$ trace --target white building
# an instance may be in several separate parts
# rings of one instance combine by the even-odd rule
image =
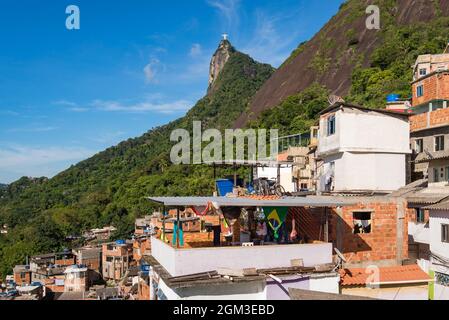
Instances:
[[[429,231],[430,249],[430,269],[435,272],[435,298],[441,300],[449,300],[449,200],[447,200],[431,206],[425,209],[429,209]]]
[[[330,192],[366,191],[389,192],[399,189],[406,184],[406,155],[411,153],[409,141],[409,123],[408,114],[386,110],[375,110],[362,107],[349,105],[342,103],[337,103],[323,111],[320,118],[320,129],[317,156],[323,160],[324,164],[319,170],[318,177],[318,190]]]

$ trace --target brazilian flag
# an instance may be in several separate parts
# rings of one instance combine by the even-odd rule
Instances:
[[[274,232],[274,237],[276,240],[280,237],[279,236],[278,232],[281,227],[283,223],[285,223],[288,212],[288,207],[264,207],[263,209],[266,220],[267,220],[270,227]],[[278,226],[274,227],[273,222],[271,221],[276,221]]]

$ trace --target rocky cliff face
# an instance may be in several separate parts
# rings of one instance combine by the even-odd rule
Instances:
[[[314,83],[326,86],[334,95],[345,96],[352,86],[351,79],[352,72],[357,63],[366,68],[370,65],[372,52],[382,43],[382,31],[386,24],[407,25],[420,22],[427,22],[439,15],[449,16],[449,0],[376,0],[351,0],[344,3],[339,11],[311,40],[298,47],[291,56],[273,75],[262,87],[253,98],[248,111],[242,114],[236,122],[234,127],[244,127],[248,120],[254,120],[260,113],[277,105],[290,96],[298,94]],[[380,7],[381,19],[381,30],[367,30],[365,22],[368,16],[365,11],[368,5],[375,3]]]
[[[216,80],[231,56],[231,54],[236,51],[228,40],[222,40],[220,43],[218,48],[212,57],[210,64],[209,79],[209,91],[212,89]]]

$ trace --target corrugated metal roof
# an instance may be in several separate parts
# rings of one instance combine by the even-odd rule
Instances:
[[[447,150],[443,150],[441,151],[427,151],[426,153],[422,153],[417,156],[417,158],[412,162],[417,163],[426,163],[435,160],[449,159],[449,151]]]
[[[352,104],[340,102],[338,102],[328,107],[318,114],[323,115],[332,111],[339,108],[352,108],[357,109],[363,111],[371,112],[375,112],[392,116],[398,116],[407,118],[412,114],[408,114],[403,112],[394,111],[386,109],[374,109]]]
[[[448,197],[448,194],[419,194],[419,195],[415,193],[415,194],[406,197],[406,198],[409,203],[418,204],[433,204],[438,202]]]
[[[282,207],[339,207],[357,204],[356,200],[350,199],[343,199],[330,196],[315,196],[313,197],[287,197],[271,200],[267,200],[247,198],[217,197],[148,197],[149,200],[162,204],[169,207],[190,206],[204,206],[211,202],[220,207],[259,207],[263,206]]]
[[[435,204],[424,208],[424,209],[433,210],[438,210],[442,211],[449,210],[449,200],[447,200],[440,203]]]

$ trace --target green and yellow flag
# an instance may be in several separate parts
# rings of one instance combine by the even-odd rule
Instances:
[[[264,207],[263,209],[265,217],[268,222],[269,225],[274,232],[274,237],[276,240],[280,237],[279,236],[278,232],[280,228],[285,221],[288,213],[288,207]],[[271,221],[276,221],[278,226],[274,227]]]

